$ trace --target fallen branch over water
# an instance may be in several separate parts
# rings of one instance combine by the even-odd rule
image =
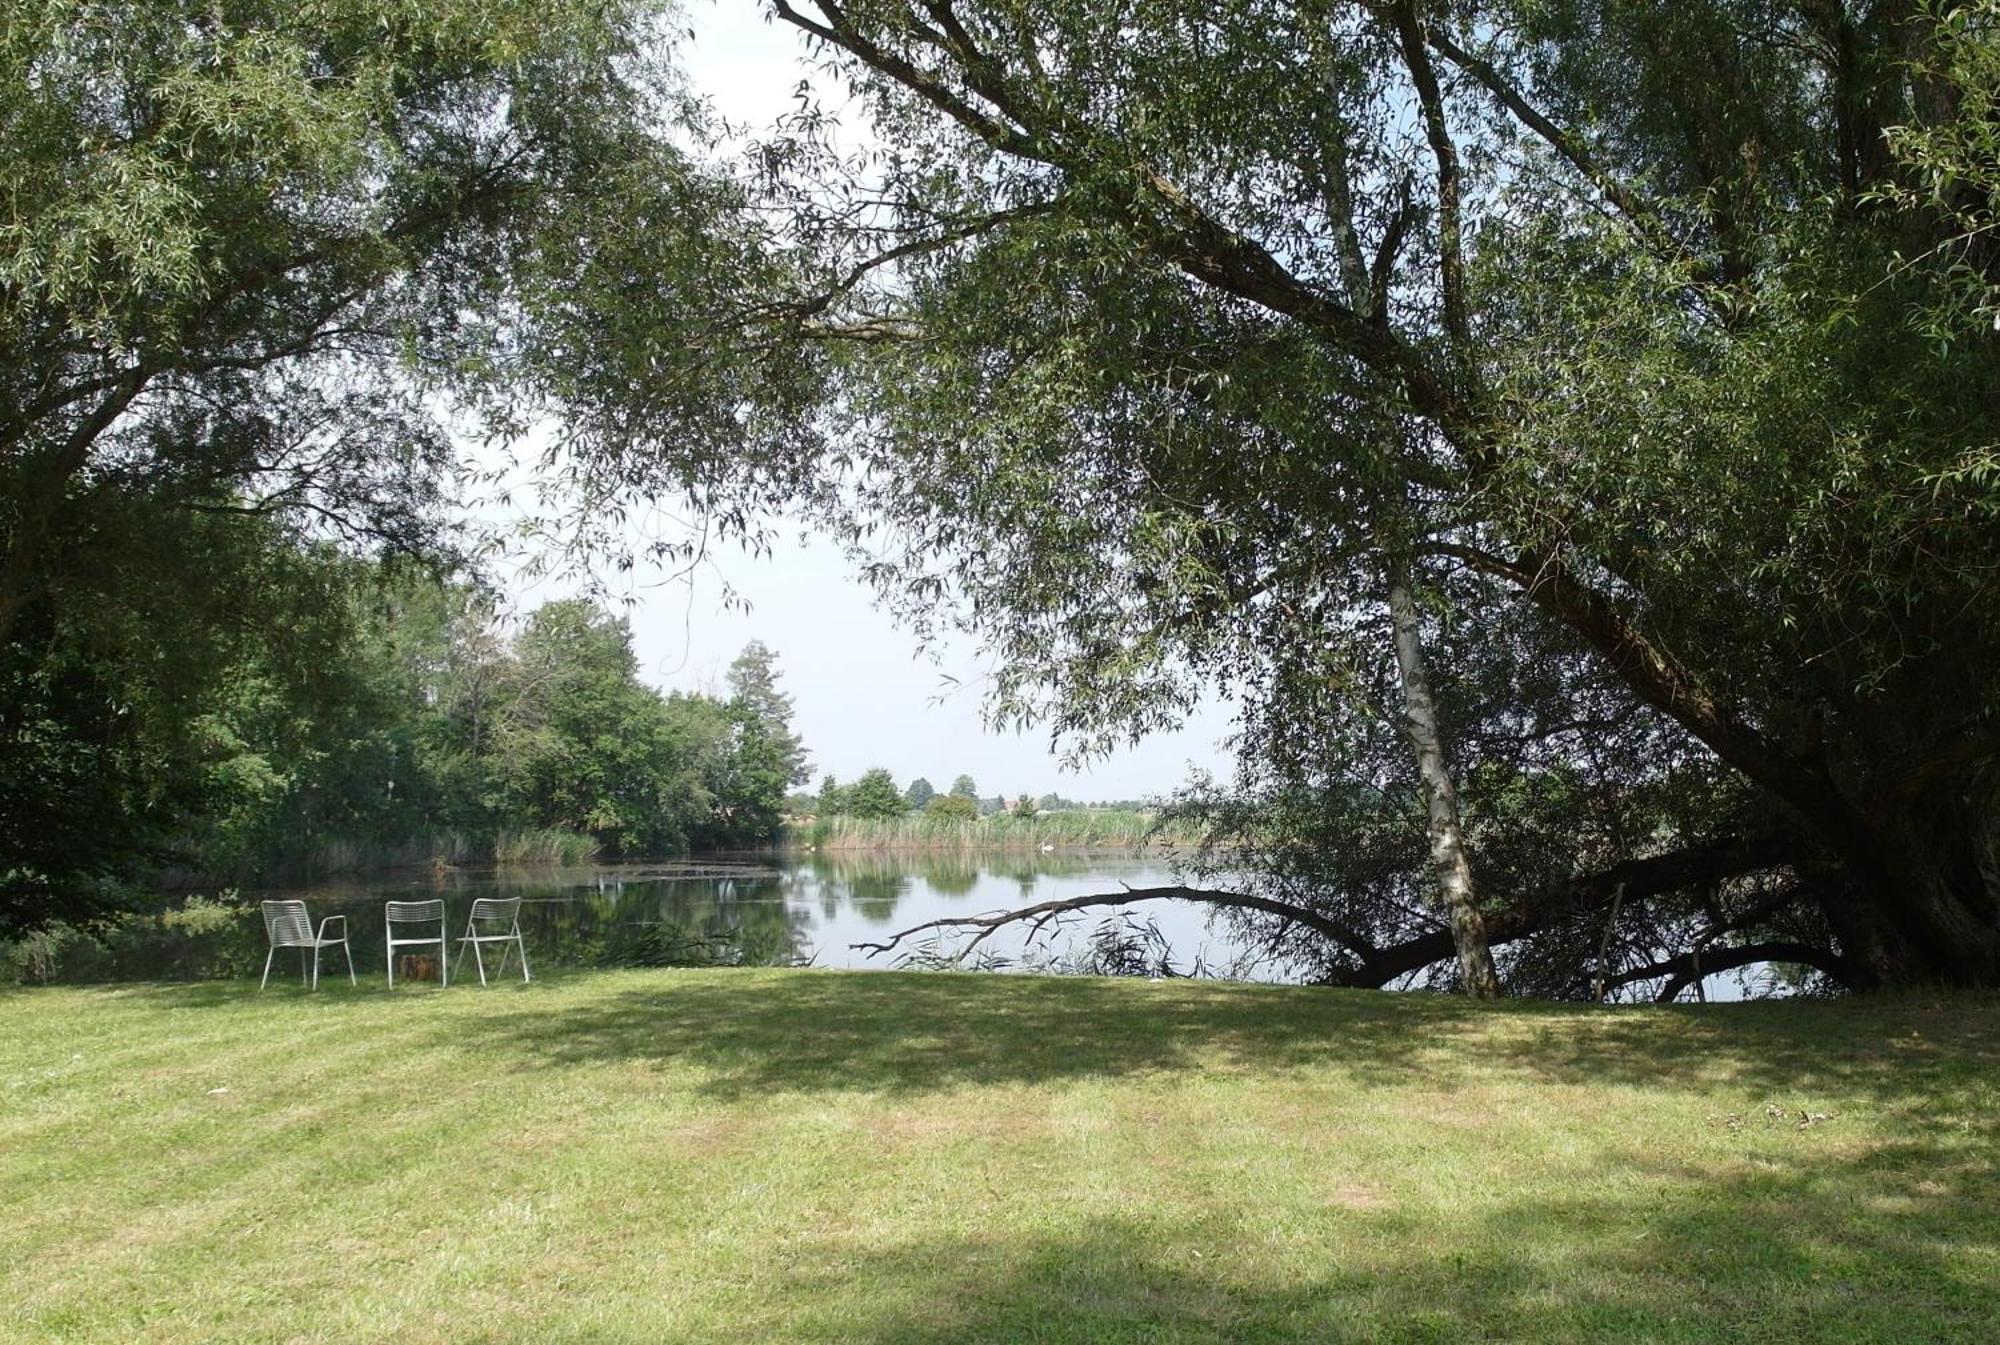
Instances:
[[[1016,909],[975,915],[946,917],[916,925],[889,936],[885,942],[856,942],[849,947],[873,955],[891,952],[909,938],[930,931],[978,931],[971,941],[954,955],[952,961],[961,961],[998,930],[1021,923],[1029,924],[1029,940],[1039,937],[1051,922],[1068,913],[1086,909],[1133,904],[1146,901],[1175,900],[1262,911],[1294,920],[1354,949],[1371,947],[1358,934],[1339,922],[1316,912],[1281,901],[1249,894],[1176,885],[1123,890],[1048,901]]]

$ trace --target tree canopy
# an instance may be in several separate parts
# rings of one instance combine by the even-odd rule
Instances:
[[[850,816],[865,819],[884,819],[902,816],[909,807],[887,768],[876,767],[866,771],[847,791],[843,811]]]
[[[728,669],[728,710],[734,742],[732,775],[722,789],[721,805],[739,842],[775,843],[781,833],[786,795],[810,778],[808,755],[792,724],[792,697],[779,689],[775,653],[760,641],[751,641]]]

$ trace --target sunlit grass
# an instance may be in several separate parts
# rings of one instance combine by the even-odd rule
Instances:
[[[0,992],[0,1340],[133,1341],[1991,1341],[2000,1318],[2000,1003],[1990,997],[1645,1009],[1476,1008],[1436,999],[1253,986],[911,974],[726,971],[594,973],[525,986],[255,992],[240,985]]]

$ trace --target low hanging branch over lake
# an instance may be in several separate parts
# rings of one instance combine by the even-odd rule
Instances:
[[[1285,902],[1243,893],[1175,885],[1145,888],[1126,888],[1118,892],[1093,894],[1044,902],[1008,911],[944,918],[916,925],[891,935],[885,942],[856,942],[849,947],[873,955],[892,952],[907,940],[930,931],[977,931],[975,937],[956,954],[956,960],[962,960],[999,929],[1028,922],[1030,940],[1040,935],[1049,924],[1065,914],[1081,910],[1164,900],[1178,900],[1261,911],[1292,919],[1323,934],[1354,951],[1373,950],[1373,946],[1347,926],[1320,913]]]

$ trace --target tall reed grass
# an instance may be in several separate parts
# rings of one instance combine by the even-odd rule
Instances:
[[[597,856],[600,847],[596,838],[551,827],[500,832],[493,842],[493,859],[497,865],[567,867],[588,864]]]
[[[1005,813],[974,820],[950,819],[922,813],[887,819],[866,819],[842,816],[818,819],[810,825],[788,829],[785,843],[828,851],[891,850],[922,851],[988,851],[1058,849],[1124,850],[1146,845],[1170,847],[1192,845],[1198,839],[1189,828],[1159,827],[1156,813],[1121,809],[1077,809],[1022,816]]]

